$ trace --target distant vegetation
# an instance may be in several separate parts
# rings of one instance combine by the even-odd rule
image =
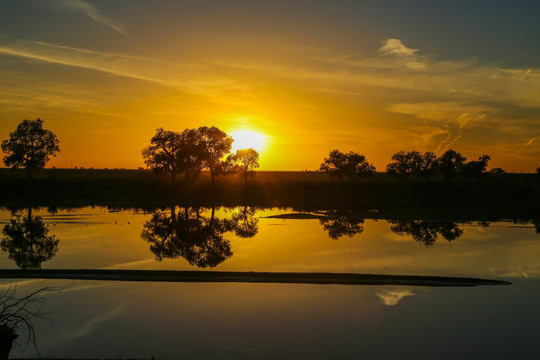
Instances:
[[[0,168],[0,206],[48,206],[107,205],[151,207],[175,204],[195,206],[243,206],[247,205],[319,208],[343,208],[387,210],[392,209],[426,209],[461,208],[467,211],[486,208],[525,213],[540,213],[540,182],[537,174],[508,174],[498,168],[487,171],[489,156],[484,154],[476,160],[469,161],[457,151],[449,150],[438,157],[433,152],[401,151],[394,154],[384,173],[377,173],[375,167],[361,154],[351,151],[346,154],[334,148],[324,160],[317,171],[305,172],[257,172],[257,178],[247,181],[259,166],[259,155],[254,149],[243,149],[231,154],[233,139],[217,127],[202,127],[176,132],[159,128],[142,152],[148,170],[43,169],[48,160],[59,151],[59,142],[55,134],[43,128],[43,120],[23,120],[2,144],[5,164],[13,168],[24,168],[24,173]],[[183,175],[184,181],[176,182],[178,175]],[[238,177],[220,176],[239,173]],[[40,176],[32,176],[40,171]]]

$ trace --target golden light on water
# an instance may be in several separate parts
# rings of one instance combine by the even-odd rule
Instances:
[[[260,154],[263,152],[267,145],[268,141],[268,136],[256,131],[244,129],[240,130],[231,131],[230,135],[234,140],[232,146],[232,150],[233,154],[237,150],[251,148],[255,149]]]

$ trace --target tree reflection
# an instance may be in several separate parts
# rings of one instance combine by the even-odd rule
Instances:
[[[333,213],[329,213],[324,217],[320,218],[319,221],[325,231],[327,231],[330,238],[336,240],[344,236],[352,237],[356,234],[361,234],[364,229],[363,224],[365,219],[351,216],[347,216],[343,214]]]
[[[217,266],[233,255],[229,241],[223,238],[224,232],[233,231],[240,237],[253,237],[258,231],[258,219],[254,218],[255,209],[245,207],[237,213],[233,214],[232,219],[218,219],[215,215],[215,208],[212,208],[210,216],[204,215],[204,209],[185,207],[177,209],[174,205],[167,214],[157,212],[153,214],[151,219],[144,224],[141,237],[150,243],[150,249],[155,256],[156,260],[183,258],[187,260],[191,265],[204,268]]]
[[[535,220],[534,219],[533,224],[535,227],[536,233],[539,234],[540,234],[540,220]]]
[[[440,236],[449,241],[455,240],[463,234],[463,230],[459,228],[455,222],[449,221],[409,220],[392,220],[390,222],[392,231],[400,236],[409,235],[416,241],[426,246],[432,246]]]
[[[250,207],[246,206],[239,209],[239,211],[234,212],[231,218],[230,224],[232,231],[234,231],[237,236],[243,238],[250,238],[254,236],[258,233],[258,225],[259,219],[254,216],[256,212],[256,207]]]
[[[5,237],[1,239],[0,244],[3,251],[7,251],[9,259],[14,260],[17,266],[22,269],[40,269],[42,263],[53,258],[57,252],[59,240],[54,235],[50,236],[48,234],[49,230],[40,216],[32,216],[32,208],[28,208],[26,216],[17,215],[15,219],[11,219],[9,224],[5,225],[2,232]]]

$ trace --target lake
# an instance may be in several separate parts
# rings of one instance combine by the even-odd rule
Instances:
[[[62,287],[62,291],[45,294],[43,308],[48,316],[33,321],[38,351],[44,357],[100,358],[234,359],[283,358],[335,359],[340,358],[535,358],[539,352],[540,314],[537,303],[540,293],[540,238],[538,223],[526,221],[510,221],[378,219],[375,211],[370,218],[353,213],[328,211],[297,213],[291,209],[227,208],[168,208],[153,212],[86,207],[51,211],[44,209],[23,209],[13,213],[5,209],[0,211],[0,226],[11,228],[11,237],[3,235],[0,268],[88,269],[181,270],[259,272],[317,272],[485,278],[511,281],[511,285],[464,287],[439,287],[384,285],[336,285],[245,283],[181,283],[19,279],[15,285],[19,296],[46,286]],[[34,347],[15,346],[10,354],[14,357],[37,357]],[[25,226],[40,235],[30,246],[16,236],[24,230]],[[4,289],[12,282],[4,279]]]

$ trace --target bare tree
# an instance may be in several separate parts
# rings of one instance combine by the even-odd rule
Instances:
[[[0,359],[8,359],[9,353],[12,347],[14,341],[20,337],[23,339],[21,344],[26,350],[31,344],[39,355],[36,343],[35,331],[32,322],[33,319],[45,318],[49,314],[43,311],[45,300],[42,295],[49,292],[59,292],[63,289],[56,287],[44,287],[37,290],[22,297],[16,297],[16,284],[11,283],[10,285],[0,290]]]

